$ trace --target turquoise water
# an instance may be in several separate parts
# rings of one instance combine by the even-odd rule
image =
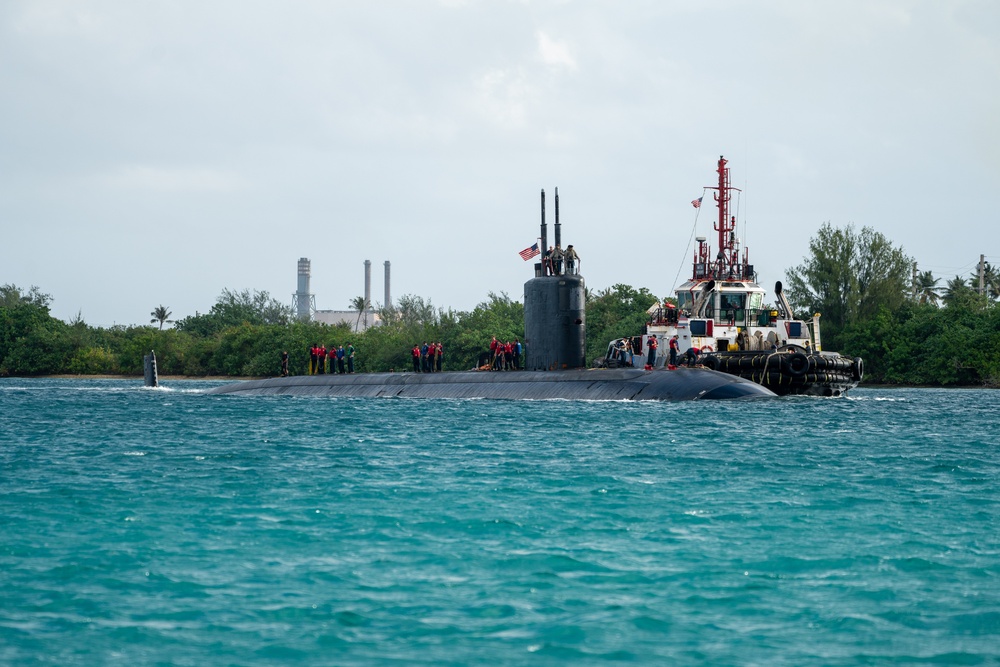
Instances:
[[[592,664],[739,665],[997,664],[1000,659],[1000,393],[986,390],[854,390],[848,399],[786,398],[760,401],[657,404],[204,396],[205,382],[167,382],[166,389],[146,390],[134,381],[0,379],[0,663],[70,665],[587,665]]]

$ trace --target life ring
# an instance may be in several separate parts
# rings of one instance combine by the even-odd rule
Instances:
[[[857,357],[853,359],[852,370],[852,377],[855,381],[859,381],[862,379],[864,371],[864,366],[862,358]]]
[[[784,360],[784,364],[785,370],[790,377],[801,377],[805,375],[809,367],[809,358],[803,353],[797,352],[787,356]]]
[[[710,345],[705,345],[700,348],[700,353],[712,352],[714,351],[712,346]]]

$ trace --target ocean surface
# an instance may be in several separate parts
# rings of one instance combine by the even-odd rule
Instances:
[[[166,380],[160,389],[143,389],[141,381],[4,379],[0,381],[0,665],[822,665],[999,664],[1000,650],[1000,391],[862,388],[840,399],[786,398],[754,401],[676,403],[455,401],[208,396],[206,382]]]

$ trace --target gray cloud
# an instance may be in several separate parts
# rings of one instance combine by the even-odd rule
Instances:
[[[734,183],[745,189],[739,205],[754,263],[768,285],[801,260],[820,223],[872,225],[941,277],[968,273],[981,252],[1000,262],[1000,240],[988,195],[997,180],[1000,9],[987,2],[721,2],[708,4],[649,1],[621,5],[595,2],[167,3],[12,2],[0,9],[0,230],[6,243],[0,281],[39,286],[54,296],[53,314],[68,319],[79,311],[91,324],[140,323],[162,302],[178,317],[209,309],[222,288],[261,288],[285,300],[294,289],[297,257],[312,257],[318,306],[343,309],[362,289],[362,262],[391,260],[395,295],[414,293],[441,305],[468,310],[494,290],[518,297],[531,268],[515,254],[537,236],[539,188],[560,188],[565,237],[580,250],[589,287],[625,282],[666,296],[690,260],[686,244],[697,214],[688,203],[711,183],[718,154],[730,157]],[[697,217],[703,235],[714,210],[706,207]]]

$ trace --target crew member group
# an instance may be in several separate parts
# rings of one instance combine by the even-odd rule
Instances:
[[[328,349],[325,344],[314,344],[310,349],[309,375],[324,374],[342,374],[355,372],[355,349],[349,341],[345,345],[338,346],[331,344]],[[282,370],[283,374],[287,374],[287,368],[283,358],[283,365]]]

